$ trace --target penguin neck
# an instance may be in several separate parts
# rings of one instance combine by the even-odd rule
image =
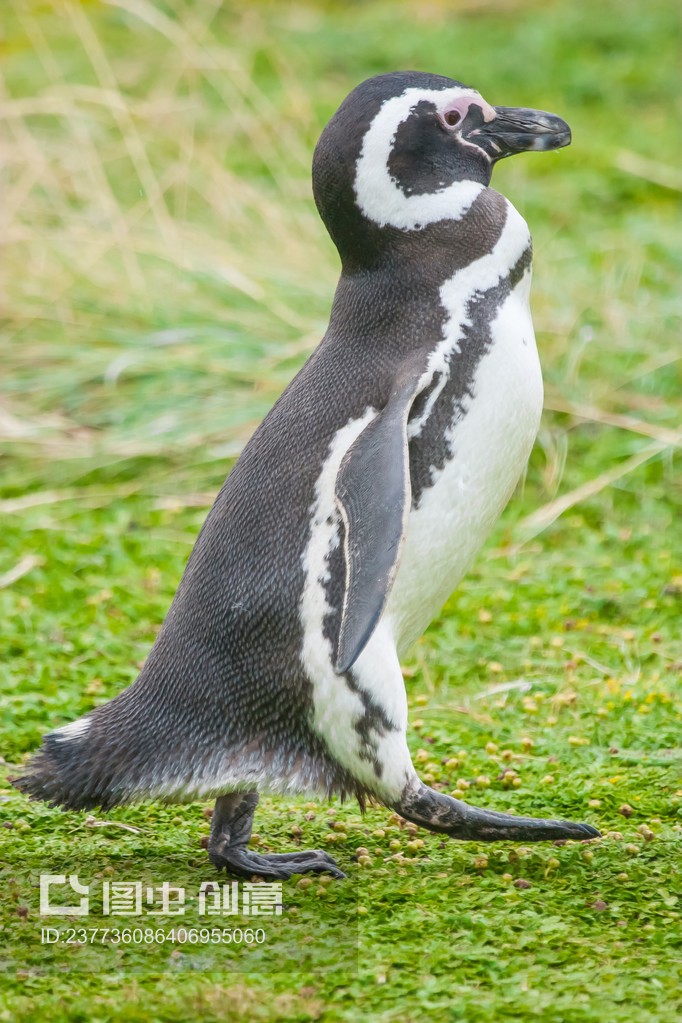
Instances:
[[[342,276],[349,277],[374,273],[403,276],[403,271],[414,280],[430,277],[441,280],[492,251],[500,237],[511,211],[521,222],[526,231],[525,223],[504,196],[479,182],[461,181],[440,193],[408,197],[412,200],[426,200],[419,209],[413,204],[401,216],[414,219],[420,212],[424,222],[417,221],[409,226],[396,226],[400,216],[394,210],[393,223],[380,224],[355,210],[355,215],[346,222],[342,231],[330,232],[339,252],[342,265]]]
[[[454,295],[462,300],[461,317],[468,318],[467,303],[480,286],[516,286],[529,268],[531,261],[531,240],[526,221],[501,194],[487,188],[479,196],[465,217],[458,221],[443,220],[419,231],[403,232],[391,227],[395,243],[388,252],[380,251],[375,263],[344,264],[333,302],[328,331],[321,347],[339,346],[348,358],[349,351],[355,353],[352,358],[365,358],[362,353],[401,352],[403,358],[412,351],[434,343],[441,337]]]

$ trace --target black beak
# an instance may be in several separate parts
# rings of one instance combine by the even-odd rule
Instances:
[[[463,136],[484,150],[489,156],[494,161],[525,151],[547,151],[561,148],[571,143],[571,132],[568,124],[556,115],[544,111],[522,108],[494,107],[495,117],[488,121],[480,120],[467,131],[463,131]]]

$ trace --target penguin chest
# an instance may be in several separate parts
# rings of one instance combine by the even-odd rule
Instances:
[[[528,302],[530,279],[528,272],[502,303],[490,325],[489,346],[477,365],[471,386],[458,404],[438,446],[447,450],[445,459],[434,457],[427,482],[411,509],[400,564],[385,613],[401,655],[418,638],[460,581],[508,501],[527,463],[538,429],[543,401],[542,378]]]

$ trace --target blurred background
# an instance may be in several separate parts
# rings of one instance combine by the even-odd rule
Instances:
[[[59,653],[71,692],[78,693],[73,654],[90,683],[88,631],[107,608],[96,646],[106,654],[119,630],[124,677],[135,675],[125,643],[137,643],[141,659],[163,614],[207,508],[241,446],[324,333],[338,271],[338,259],[313,206],[310,181],[311,152],[323,125],[350,89],[368,75],[409,67],[449,75],[476,86],[492,104],[534,106],[559,113],[573,126],[573,147],[556,154],[518,157],[496,168],[493,185],[509,197],[529,222],[535,246],[533,309],[546,383],[546,413],[522,494],[512,503],[494,541],[493,552],[514,550],[549,528],[545,543],[560,550],[554,572],[584,555],[586,573],[610,536],[623,566],[640,561],[643,537],[665,537],[664,552],[646,563],[655,594],[680,572],[680,481],[673,457],[680,446],[680,190],[679,8],[672,0],[603,0],[599,5],[559,0],[473,0],[341,3],[236,3],[213,0],[115,0],[46,3],[17,0],[3,5],[2,113],[4,314],[0,392],[4,609],[17,622],[11,649],[30,658],[21,678],[43,671],[32,656],[31,636],[37,629],[48,658]],[[30,586],[10,602],[6,587],[30,573]]]
[[[675,68],[679,42],[679,8],[675,2],[611,0],[598,4],[521,0],[285,4],[142,0],[36,3],[5,4],[2,119],[5,192],[2,206],[6,319],[3,347],[3,439],[20,443],[26,458],[18,486],[69,482],[77,459],[80,474],[150,454],[193,460],[198,450],[221,459],[237,449],[324,332],[338,268],[337,258],[314,209],[310,184],[311,153],[321,128],[351,87],[370,74],[413,67],[452,76],[478,87],[493,104],[536,106],[558,112],[573,125],[574,146],[561,154],[512,160],[497,167],[493,184],[517,205],[531,225],[536,247],[534,311],[548,387],[548,409],[605,422],[616,413],[630,413],[651,425],[624,424],[613,457],[645,450],[637,433],[656,434],[652,424],[675,428],[679,419],[679,294],[680,100]],[[551,416],[543,434],[548,495],[560,484],[570,438]]]

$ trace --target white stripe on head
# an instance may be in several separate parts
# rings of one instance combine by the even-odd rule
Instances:
[[[357,204],[364,215],[380,226],[390,226],[406,230],[414,230],[444,219],[457,220],[463,217],[485,186],[475,181],[457,181],[437,192],[408,196],[401,190],[389,171],[388,164],[398,128],[409,116],[418,103],[424,100],[435,103],[440,110],[461,97],[479,98],[483,107],[488,108],[476,90],[459,86],[441,90],[408,88],[403,93],[384,102],[364,136],[361,154],[357,162],[354,188]]]

